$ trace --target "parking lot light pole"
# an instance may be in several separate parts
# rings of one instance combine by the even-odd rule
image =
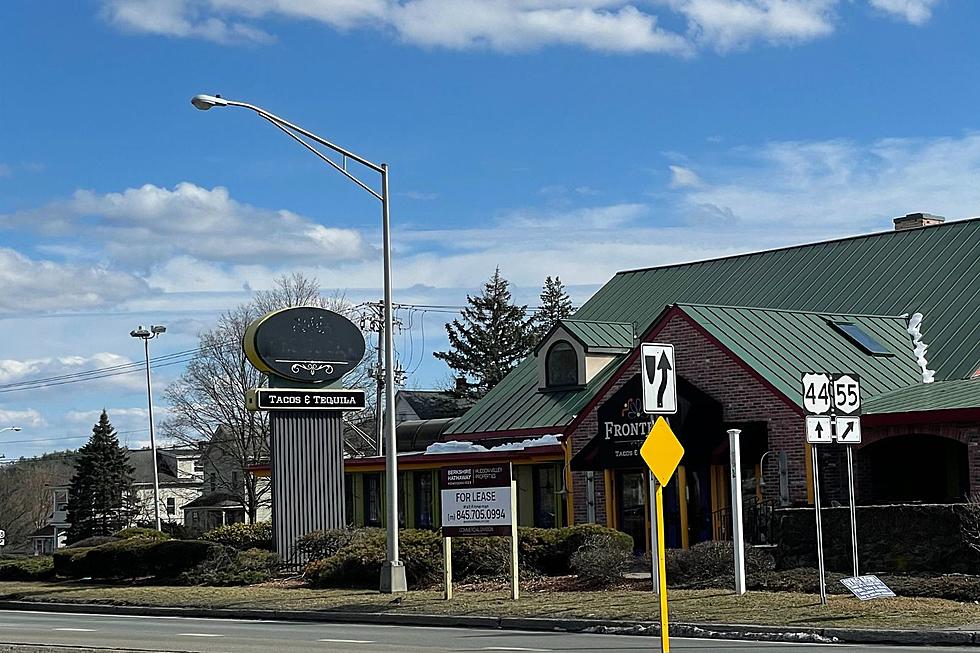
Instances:
[[[191,104],[202,111],[217,107],[234,106],[248,109],[256,113],[381,202],[382,208],[384,323],[385,408],[384,433],[386,464],[386,508],[387,536],[386,559],[380,578],[381,591],[389,593],[408,591],[404,566],[399,559],[398,524],[398,489],[397,456],[394,420],[394,378],[393,325],[389,196],[387,163],[376,164],[255,105],[204,94],[193,96]],[[349,159],[380,175],[380,193],[348,171],[347,163]],[[342,156],[341,164],[335,161],[305,140],[306,138]]]
[[[149,340],[154,339],[166,331],[166,327],[161,325],[152,325],[149,330],[141,325],[129,334],[135,338],[143,339],[144,345],[147,391],[149,427],[153,474],[153,495],[155,526],[157,531],[161,531],[161,524],[159,494],[159,480],[157,454],[155,439],[152,403],[152,390],[150,372],[148,345]]]

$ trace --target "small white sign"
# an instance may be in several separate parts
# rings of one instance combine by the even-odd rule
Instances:
[[[677,412],[676,372],[674,357],[674,348],[672,344],[642,343],[641,348],[641,376],[643,383],[643,411],[649,414],[673,414]]]
[[[847,374],[836,375],[833,381],[833,403],[836,414],[853,415],[860,415],[860,411],[861,403],[859,379],[855,376]]]
[[[815,415],[824,415],[829,413],[831,408],[831,380],[829,374],[815,373],[808,373],[803,375],[803,402],[805,410],[808,414]]]
[[[0,529],[0,546],[4,546],[5,544],[5,530]]]
[[[863,601],[880,598],[895,597],[895,593],[875,575],[864,575],[866,576],[850,577],[841,579],[841,582],[858,598]]]
[[[807,442],[816,444],[829,443],[833,442],[833,437],[831,425],[831,418],[822,416],[806,416],[806,432]]]
[[[845,444],[861,444],[861,428],[860,417],[842,417],[836,417],[835,426],[835,436],[838,443]]]

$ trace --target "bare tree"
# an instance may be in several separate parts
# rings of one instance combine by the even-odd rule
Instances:
[[[168,435],[181,442],[194,445],[207,442],[202,450],[211,464],[206,466],[218,477],[222,490],[237,496],[245,508],[248,520],[254,523],[260,506],[269,503],[269,485],[249,472],[250,467],[269,460],[269,422],[267,412],[245,410],[244,398],[246,391],[264,384],[264,376],[246,360],[241,344],[246,329],[252,322],[268,312],[294,306],[316,306],[349,316],[354,309],[343,295],[323,296],[317,280],[295,273],[277,278],[273,289],[256,293],[252,301],[225,312],[215,327],[199,334],[199,350],[180,377],[166,389],[165,396],[170,406],[170,419],[162,426]],[[345,378],[345,383],[358,387],[366,375],[361,365]]]
[[[9,550],[26,549],[27,539],[32,533],[46,524],[53,508],[52,486],[66,485],[71,478],[73,471],[72,454],[66,452],[46,454],[39,458],[18,460],[0,467],[0,528],[5,530]]]

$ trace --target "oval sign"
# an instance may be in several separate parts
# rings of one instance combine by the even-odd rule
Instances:
[[[295,307],[272,312],[253,322],[244,333],[243,347],[248,359],[258,370],[290,380],[316,384],[321,384],[338,379],[355,368],[362,359],[365,351],[365,340],[357,326],[345,317],[332,311],[316,307]]]

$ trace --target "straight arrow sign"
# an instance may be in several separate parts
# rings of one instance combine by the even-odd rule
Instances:
[[[643,404],[644,412],[651,414],[673,414],[677,412],[676,373],[674,359],[674,348],[671,344],[645,343],[641,346],[641,375],[643,383]]]

